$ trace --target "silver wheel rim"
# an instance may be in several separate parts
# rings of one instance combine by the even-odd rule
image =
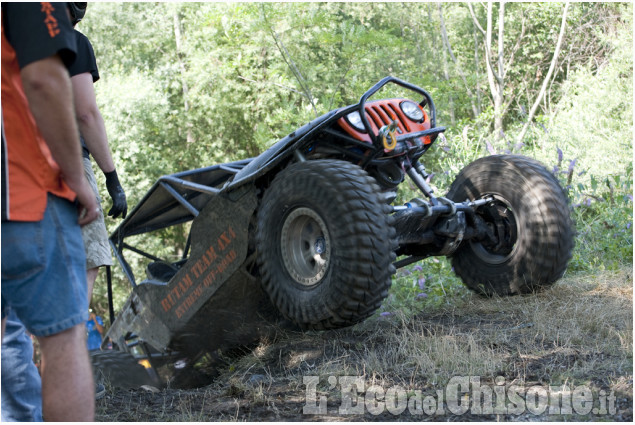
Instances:
[[[323,278],[329,268],[331,250],[330,237],[325,223],[317,213],[310,208],[302,207],[294,210],[287,216],[283,223],[281,235],[281,248],[284,264],[290,276],[298,283],[304,286],[313,286]]]

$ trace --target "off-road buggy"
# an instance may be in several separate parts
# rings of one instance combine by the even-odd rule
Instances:
[[[195,363],[202,355],[243,346],[279,328],[328,329],[350,326],[371,316],[386,298],[396,269],[431,256],[449,256],[455,272],[469,288],[483,295],[508,295],[529,293],[547,288],[563,275],[572,252],[574,234],[566,196],[554,176],[537,161],[521,156],[493,155],[476,160],[461,171],[445,196],[435,197],[421,159],[446,128],[436,126],[436,110],[431,96],[423,89],[396,78],[386,77],[366,92],[357,104],[333,110],[287,135],[257,157],[161,177],[109,238],[117,259],[133,290],[116,318],[111,304],[111,323],[104,346],[111,343],[115,351],[106,351],[95,360],[104,370],[113,353],[126,352],[155,372],[166,366],[171,372]],[[158,257],[130,244],[130,240],[144,241],[146,234],[192,222],[183,255],[176,261]],[[391,205],[406,174],[422,194],[404,205]],[[370,100],[387,83],[413,94],[417,101],[404,98]],[[127,258],[133,253],[147,260],[146,276],[135,276]]]

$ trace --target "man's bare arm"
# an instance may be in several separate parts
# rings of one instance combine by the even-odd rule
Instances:
[[[84,138],[87,147],[102,172],[107,173],[116,169],[109,148],[104,121],[97,104],[94,89],[92,75],[89,73],[83,73],[71,77],[76,115],[80,132]]]
[[[88,149],[106,178],[106,185],[113,202],[112,207],[107,214],[115,219],[120,215],[125,218],[127,211],[127,203],[125,193],[119,181],[108,142],[104,121],[97,104],[93,83],[93,79],[91,73],[82,73],[71,77],[76,115],[79,128]]]
[[[80,150],[79,133],[75,118],[71,85],[67,70],[58,55],[54,55],[47,58],[30,63],[21,70],[21,76],[26,96],[37,125],[48,146],[55,161],[60,167],[64,180],[76,194],[81,208],[79,223],[83,225],[93,221],[97,216],[97,205],[95,197],[85,178]]]

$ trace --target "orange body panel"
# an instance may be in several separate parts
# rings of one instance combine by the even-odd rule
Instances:
[[[369,102],[365,105],[366,118],[368,119],[372,132],[377,135],[380,128],[391,123],[396,120],[398,124],[398,135],[417,132],[426,130],[430,128],[430,123],[427,113],[422,109],[424,118],[422,123],[416,122],[409,119],[402,111],[399,104],[407,99],[388,99]],[[369,134],[357,130],[349,124],[346,118],[341,118],[338,122],[341,127],[352,137],[358,140],[372,143]],[[423,138],[423,144],[428,146],[432,141],[428,135]]]

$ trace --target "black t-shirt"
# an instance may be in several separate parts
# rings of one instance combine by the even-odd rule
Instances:
[[[100,79],[96,61],[96,59],[92,45],[86,36],[75,29],[74,33],[77,44],[77,57],[71,66],[67,67],[71,77],[85,73],[89,73],[92,75],[93,83]],[[80,135],[80,140],[82,147],[83,156],[86,158],[90,158],[90,152],[87,147],[84,138]]]
[[[75,29],[74,32],[77,44],[77,57],[71,66],[68,67],[69,72],[71,77],[88,72],[93,76],[93,83],[99,80],[99,74],[96,62],[95,54],[92,45],[86,36]]]
[[[2,17],[5,36],[15,51],[20,69],[33,62],[58,54],[67,67],[73,64],[76,57],[76,48],[77,44],[73,35],[73,31],[67,15],[66,3],[12,3],[2,2]]]

